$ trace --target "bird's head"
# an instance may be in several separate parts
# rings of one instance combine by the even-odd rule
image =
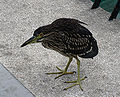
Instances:
[[[35,30],[33,36],[26,41],[20,46],[23,47],[29,44],[41,42],[43,42],[41,41],[49,35],[48,29],[47,28],[49,27],[39,27],[39,28]]]

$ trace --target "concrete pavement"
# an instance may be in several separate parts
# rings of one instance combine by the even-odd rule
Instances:
[[[108,18],[111,14],[107,12],[100,8],[93,10],[89,10],[93,3],[89,0],[1,0],[0,3],[0,61],[17,79],[37,97],[120,97],[120,61],[119,63],[120,57],[120,21],[119,19],[109,22]],[[67,80],[68,81],[75,80],[77,74],[62,76],[61,78],[54,80],[57,75],[45,75],[46,72],[56,71],[56,66],[64,68],[68,60],[69,59],[54,51],[46,49],[40,44],[35,44],[29,45],[23,48],[20,48],[20,45],[30,37],[32,36],[34,30],[40,26],[42,26],[52,22],[52,21],[62,17],[66,17],[75,18],[84,22],[88,24],[87,28],[91,31],[98,42],[99,50],[99,54],[93,59],[81,59],[81,77],[85,75],[89,77],[81,83],[84,90],[85,91],[81,91],[78,86],[76,86],[66,91],[63,91],[63,89],[71,84],[62,83]],[[75,59],[70,66],[68,71],[78,71]]]
[[[10,73],[9,72],[0,62],[0,97],[36,97],[26,89],[14,76]]]

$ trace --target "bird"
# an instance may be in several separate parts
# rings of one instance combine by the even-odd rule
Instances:
[[[98,47],[96,39],[95,39],[90,31],[85,27],[82,25],[87,25],[87,24],[76,19],[70,18],[60,18],[53,21],[53,22],[47,25],[39,27],[39,28],[35,30],[33,36],[22,44],[21,47],[23,47],[29,44],[36,43],[42,43],[42,44],[45,48],[53,50],[58,52],[64,56],[69,58],[69,60],[64,70],[63,70],[56,66],[56,68],[60,71],[58,72],[45,73],[48,74],[59,74],[55,79],[67,74],[72,74],[75,72],[69,72],[67,71],[69,66],[73,59],[74,58],[76,59],[77,65],[77,70],[78,74],[77,76],[77,80],[73,81],[65,81],[65,83],[73,83],[72,85],[66,88],[63,89],[66,90],[74,86],[79,85],[80,88],[83,92],[83,88],[81,86],[81,81],[87,78],[86,76],[82,78],[80,78],[80,62],[79,57],[84,58],[91,58],[95,57],[98,53]]]
[[[109,16],[109,21],[113,20],[114,18],[115,20],[120,10],[120,0],[108,0],[110,1],[106,0],[93,0],[94,2],[94,3],[91,8],[91,9],[95,9],[98,8],[101,2],[105,2],[105,4],[103,3],[104,4],[100,6],[105,6],[103,8],[108,11],[110,12],[110,9],[114,9],[113,10],[110,17]],[[114,8],[112,8],[112,5],[113,7],[116,2],[116,4]],[[111,7],[110,5],[110,4],[107,3],[111,3]],[[108,6],[108,5],[109,5],[110,6]]]

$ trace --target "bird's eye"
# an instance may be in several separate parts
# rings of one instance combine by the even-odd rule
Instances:
[[[40,33],[39,36],[43,36],[43,33]]]

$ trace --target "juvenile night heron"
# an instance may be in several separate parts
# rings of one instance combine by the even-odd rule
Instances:
[[[77,61],[78,77],[76,81],[66,81],[66,83],[75,83],[69,87],[68,87],[63,90],[67,90],[67,89],[72,87],[76,85],[79,85],[81,90],[83,90],[81,86],[81,81],[85,79],[87,77],[84,77],[80,79],[80,59],[79,61],[78,56],[82,58],[92,58],[98,54],[98,48],[96,40],[93,38],[92,34],[88,29],[81,25],[82,24],[86,24],[84,23],[79,21],[79,20],[67,18],[62,18],[55,20],[55,21],[48,25],[40,27],[34,31],[34,33],[32,37],[20,46],[22,47],[32,43],[36,43],[40,42],[46,48],[54,50],[60,53],[65,56],[69,57],[69,61],[68,61],[67,65],[64,70],[60,69],[61,68],[56,67],[59,71],[60,72],[46,73],[49,74],[61,74],[55,78],[57,78],[63,75],[69,74],[73,74],[75,72],[67,72],[69,66],[73,58],[75,58]]]

